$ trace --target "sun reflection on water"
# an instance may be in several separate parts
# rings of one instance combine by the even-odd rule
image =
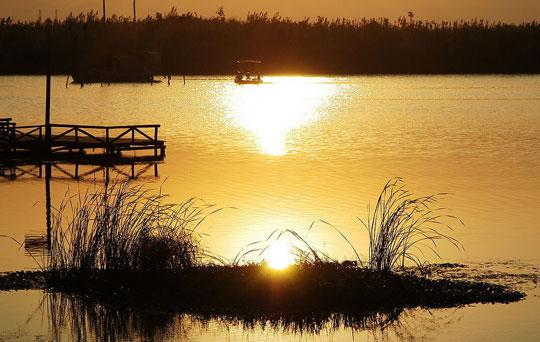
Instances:
[[[335,84],[324,82],[323,78],[319,79],[314,82],[313,78],[297,77],[267,77],[264,84],[258,85],[231,85],[227,97],[228,117],[237,125],[252,134],[258,146],[260,153],[276,156],[281,156],[288,153],[287,138],[293,130],[317,121],[323,114],[324,105],[328,104],[330,98],[335,92]]]

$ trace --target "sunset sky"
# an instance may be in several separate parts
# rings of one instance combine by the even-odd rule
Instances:
[[[193,11],[205,16],[214,15],[218,7],[223,6],[228,17],[244,17],[248,11],[267,11],[272,14],[279,11],[282,16],[288,16],[293,18],[314,17],[319,16],[356,18],[363,17],[385,17],[394,18],[406,14],[408,10],[415,12],[418,19],[426,19],[441,20],[483,18],[493,21],[518,22],[536,20],[540,19],[540,0],[534,0],[376,0],[233,0],[137,0],[138,16],[144,16],[158,12],[168,12],[174,5],[180,12]],[[17,20],[33,20],[37,19],[40,8],[43,18],[54,17],[56,9],[60,18],[66,17],[70,12],[77,13],[93,10],[101,11],[102,0],[26,0],[20,1],[0,0],[0,17],[11,17]],[[108,0],[108,15],[114,14],[128,16],[132,14],[132,0]]]

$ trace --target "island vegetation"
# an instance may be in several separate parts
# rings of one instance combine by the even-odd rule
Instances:
[[[359,224],[366,228],[369,240],[367,259],[361,258],[354,241],[350,241],[335,227],[326,222],[327,229],[335,229],[358,258],[354,260],[337,260],[317,248],[298,232],[288,229],[275,231],[266,238],[249,244],[232,259],[217,256],[203,246],[199,229],[206,219],[224,209],[193,198],[179,204],[167,204],[162,193],[155,194],[141,186],[128,182],[104,186],[96,192],[68,196],[55,211],[48,252],[42,263],[35,257],[42,270],[33,272],[16,272],[0,276],[0,289],[42,288],[50,292],[67,294],[118,307],[127,307],[141,311],[184,312],[205,315],[231,315],[235,317],[299,313],[344,313],[364,319],[374,312],[394,312],[413,307],[438,308],[475,303],[510,302],[522,299],[524,294],[509,287],[480,281],[469,281],[429,277],[431,268],[421,255],[430,251],[437,255],[438,243],[449,243],[460,249],[460,243],[451,236],[452,224],[460,221],[435,205],[442,194],[417,197],[408,192],[400,179],[393,179],[385,185],[373,209],[365,220],[359,219]],[[292,239],[289,250],[296,262],[281,270],[269,267],[268,260],[262,258],[272,245],[287,236]],[[454,267],[451,263],[435,267]]]
[[[162,75],[188,74],[233,74],[235,60],[249,58],[263,60],[265,73],[282,74],[397,74],[540,73],[540,23],[535,21],[521,24],[509,24],[478,19],[436,22],[416,19],[412,12],[396,20],[386,18],[332,19],[321,17],[296,20],[266,13],[250,13],[245,19],[229,18],[221,8],[214,17],[202,17],[194,13],[179,14],[174,8],[167,14],[160,13],[135,21],[130,18],[113,16],[104,23],[97,12],[69,16],[63,20],[40,20],[33,22],[15,22],[10,18],[0,18],[0,74],[44,74],[47,70],[50,55],[52,73],[69,74],[84,60],[99,60],[140,51],[157,51],[162,56]]]

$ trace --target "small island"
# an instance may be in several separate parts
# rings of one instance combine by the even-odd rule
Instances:
[[[521,300],[526,294],[508,287],[483,281],[462,280],[444,276],[441,270],[464,267],[459,264],[427,264],[413,253],[411,247],[422,241],[428,241],[435,249],[441,239],[460,248],[461,244],[440,228],[445,219],[458,220],[433,208],[439,195],[415,197],[405,189],[401,179],[392,179],[385,185],[369,218],[364,223],[370,237],[369,260],[363,260],[351,242],[342,234],[359,259],[338,261],[312,246],[295,230],[274,231],[268,238],[249,244],[231,260],[216,256],[202,246],[197,230],[207,217],[223,210],[193,198],[181,204],[165,204],[163,194],[153,195],[142,187],[126,182],[103,186],[97,193],[88,194],[75,205],[69,197],[54,216],[48,259],[41,271],[8,273],[0,276],[0,290],[41,289],[49,293],[75,296],[88,304],[94,303],[144,312],[188,313],[202,315],[224,315],[228,317],[266,319],[275,315],[342,314],[352,319],[362,320],[374,314],[398,312],[408,308],[445,308],[477,303],[507,303]],[[286,251],[274,248],[287,234],[299,242]],[[283,252],[292,255],[291,262],[283,262]],[[253,261],[264,254],[267,258],[259,262]],[[326,223],[328,230],[338,228]]]

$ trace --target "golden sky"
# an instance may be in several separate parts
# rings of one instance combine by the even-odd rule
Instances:
[[[272,14],[279,11],[281,15],[296,18],[323,16],[356,18],[365,17],[385,17],[394,18],[406,14],[408,10],[415,12],[418,19],[430,19],[439,20],[458,19],[485,18],[491,20],[511,22],[531,21],[540,19],[540,0],[137,0],[139,16],[157,12],[168,12],[172,6],[178,7],[179,12],[193,11],[205,16],[214,15],[218,6],[223,6],[227,16],[244,17],[248,11],[267,11]],[[54,18],[56,9],[60,18],[65,17],[69,12],[78,13],[82,11],[97,10],[101,11],[102,0],[24,0],[20,1],[0,0],[0,17],[11,17],[22,20],[37,19],[40,8],[44,18],[49,17]],[[127,16],[131,16],[132,0],[108,0],[108,14],[115,14]]]

